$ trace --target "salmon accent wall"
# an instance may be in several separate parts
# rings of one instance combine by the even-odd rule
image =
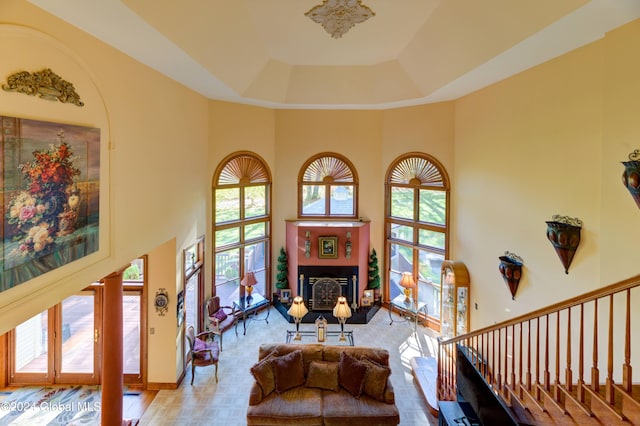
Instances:
[[[358,303],[368,283],[368,259],[370,236],[370,225],[369,221],[313,220],[286,221],[286,247],[289,263],[289,281],[293,297],[298,296],[300,282],[298,271],[299,266],[321,266],[325,267],[346,266],[358,266]],[[319,237],[337,237],[337,258],[319,258]],[[349,239],[352,244],[351,258],[347,260],[346,255],[347,232],[351,235]],[[310,240],[310,257],[305,257],[305,241]]]

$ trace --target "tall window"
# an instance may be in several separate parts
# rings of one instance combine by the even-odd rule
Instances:
[[[334,153],[321,153],[311,158],[303,165],[298,179],[299,183],[299,217],[338,217],[353,218],[357,217],[357,202],[358,184],[355,169],[348,159]]]
[[[385,225],[387,242],[386,246],[388,294],[389,301],[401,294],[403,289],[399,284],[403,272],[411,272],[417,284],[412,293],[415,300],[426,303],[428,317],[440,319],[440,268],[444,259],[448,257],[448,225],[449,181],[443,166],[434,158],[428,155],[419,153],[411,153],[396,159],[388,171],[386,181],[386,215]]]
[[[220,296],[221,304],[229,306],[238,299],[240,282],[245,273],[250,271],[254,272],[258,283],[254,286],[254,290],[267,297],[270,287],[269,259],[270,245],[271,214],[270,209],[271,177],[263,160],[253,153],[241,152],[230,155],[220,163],[214,175],[213,199],[214,213],[214,262],[215,294]]]

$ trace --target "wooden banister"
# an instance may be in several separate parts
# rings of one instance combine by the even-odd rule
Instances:
[[[438,394],[440,399],[456,399],[456,343],[468,347],[473,356],[473,364],[497,394],[509,401],[515,400],[529,412],[548,416],[558,412],[564,415],[576,415],[575,407],[586,418],[604,416],[598,422],[627,421],[631,418],[640,419],[640,394],[633,384],[631,343],[632,315],[632,289],[640,287],[639,275],[505,321],[438,342]],[[585,342],[592,340],[592,353],[590,383],[585,382]],[[619,334],[624,333],[624,345],[616,346],[615,329]],[[600,343],[599,326],[606,327],[607,334]],[[603,359],[606,352],[606,367],[599,360],[602,344],[608,345],[602,351]],[[600,301],[608,299],[608,304],[600,317]],[[600,371],[606,368],[605,382],[600,384]],[[614,375],[614,365],[622,366]],[[577,364],[577,377],[574,378],[574,369]],[[615,383],[615,376],[620,379],[620,384]],[[593,323],[593,328],[584,325]],[[586,313],[593,318],[585,318]],[[639,318],[633,317],[636,324]],[[548,418],[539,421],[547,422]]]

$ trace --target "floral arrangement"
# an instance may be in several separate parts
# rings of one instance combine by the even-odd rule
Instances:
[[[59,132],[57,143],[50,145],[48,149],[33,151],[34,160],[20,165],[19,168],[27,184],[27,189],[19,192],[10,201],[7,213],[8,223],[15,226],[15,232],[14,241],[19,241],[19,246],[11,253],[34,257],[46,253],[55,243],[55,238],[73,232],[75,222],[78,216],[77,211],[77,203],[71,207],[68,202],[70,195],[74,193],[77,199],[78,191],[73,180],[81,173],[73,163],[74,158],[71,148],[64,140],[64,132]]]

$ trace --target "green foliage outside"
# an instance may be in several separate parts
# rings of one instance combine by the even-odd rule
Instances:
[[[134,280],[139,280],[140,278],[140,272],[139,268],[136,264],[132,264],[124,271],[123,276],[123,280],[133,281]]]
[[[371,253],[369,257],[368,272],[369,270],[368,277],[368,288],[372,289],[376,289],[380,287],[380,282],[379,269],[377,255],[375,249],[372,249]]]
[[[276,288],[280,289],[284,289],[289,288],[288,275],[288,268],[287,255],[285,250],[282,246],[277,261],[277,268],[278,272],[276,278]]]

